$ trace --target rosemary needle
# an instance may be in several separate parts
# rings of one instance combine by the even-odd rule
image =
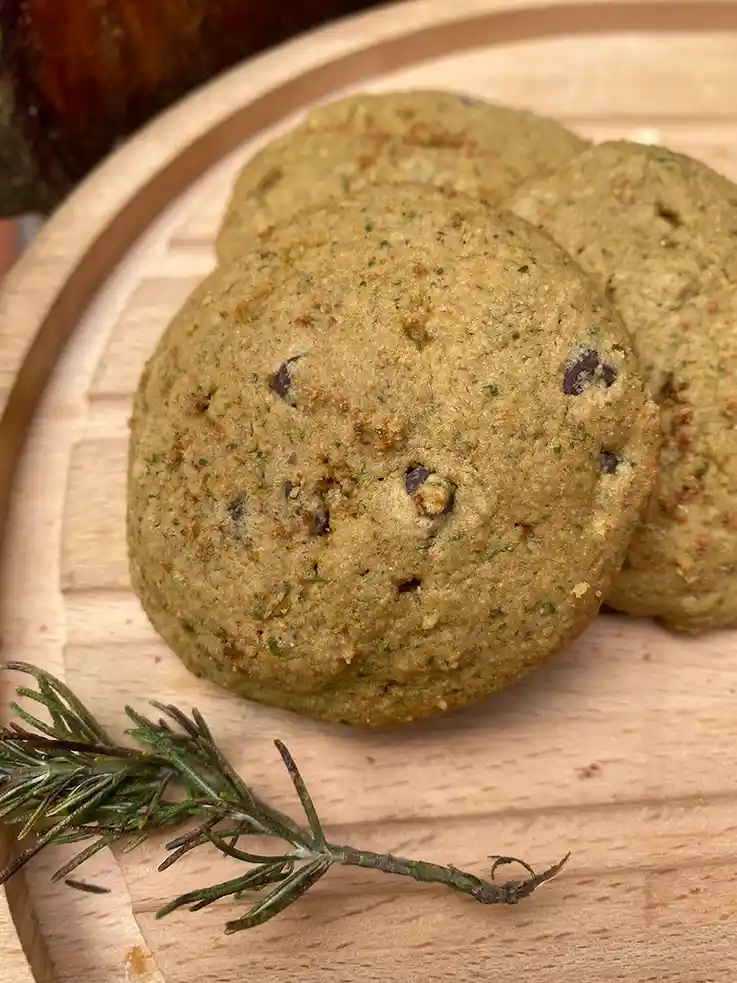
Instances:
[[[64,882],[67,886],[82,892],[97,895],[102,895],[111,893],[110,889],[105,887],[69,878],[65,878]]]
[[[132,851],[154,833],[179,830],[165,845],[167,854],[158,868],[163,871],[194,849],[211,847],[245,865],[241,875],[176,897],[158,912],[159,917],[182,907],[199,910],[223,898],[259,893],[242,917],[225,923],[226,934],[261,925],[294,903],[335,866],[354,866],[442,885],[486,905],[518,903],[559,873],[570,855],[537,874],[528,864],[511,857],[494,857],[488,880],[449,865],[412,860],[329,842],[315,806],[292,755],[280,740],[274,743],[300,800],[306,821],[303,825],[267,803],[236,773],[216,744],[209,728],[197,709],[188,716],[175,706],[151,703],[161,716],[154,720],[126,706],[125,711],[131,725],[126,733],[138,747],[117,745],[69,688],[46,672],[27,663],[12,662],[0,667],[33,677],[37,688],[18,686],[17,695],[44,709],[50,720],[44,722],[16,701],[11,706],[15,718],[9,728],[0,730],[0,819],[15,828],[19,851],[0,874],[0,883],[5,883],[39,852],[54,845],[87,842],[86,846],[53,874],[53,879],[90,892],[99,890],[69,876],[100,850],[117,843]],[[528,876],[498,884],[493,879],[497,866],[514,862],[521,864]],[[263,853],[248,849],[249,836],[286,843],[286,850]]]

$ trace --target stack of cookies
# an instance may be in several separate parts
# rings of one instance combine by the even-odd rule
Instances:
[[[593,147],[552,120],[451,93],[407,92],[347,98],[314,110],[296,130],[271,143],[247,164],[237,181],[217,242],[219,265],[171,322],[145,369],[134,403],[129,474],[128,536],[133,584],[154,627],[190,669],[248,699],[332,722],[373,727],[415,720],[479,701],[520,679],[583,632],[604,605],[688,632],[737,626],[737,389],[730,374],[737,361],[737,187],[702,164],[668,150],[618,141]]]

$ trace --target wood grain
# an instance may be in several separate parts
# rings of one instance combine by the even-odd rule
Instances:
[[[156,921],[155,909],[173,893],[228,874],[229,862],[195,855],[164,875],[155,872],[160,843],[128,856],[99,855],[84,876],[112,891],[93,897],[49,885],[49,873],[64,855],[42,858],[0,900],[0,983],[216,983],[258,978],[266,983],[362,983],[392,977],[404,983],[516,977],[561,983],[626,980],[716,983],[733,979],[737,862],[737,641],[731,632],[698,639],[671,636],[651,623],[603,616],[574,646],[514,690],[478,708],[393,733],[343,732],[240,701],[189,675],[153,632],[129,588],[124,538],[126,425],[139,372],[169,318],[213,263],[213,239],[236,171],[246,157],[314,102],[353,90],[445,85],[549,113],[596,140],[617,136],[668,143],[737,178],[737,3],[580,1],[552,8],[541,0],[435,0],[383,9],[301,39],[230,72],[157,120],[106,162],[63,206],[9,275],[0,294],[0,611],[3,657],[31,660],[64,677],[115,733],[121,733],[123,704],[155,697],[203,710],[235,766],[284,809],[296,806],[270,741],[277,736],[290,743],[334,838],[484,870],[488,853],[515,852],[544,865],[572,849],[570,869],[528,902],[510,910],[484,909],[453,895],[365,872],[336,871],[294,909],[246,938],[220,935],[232,904]]]

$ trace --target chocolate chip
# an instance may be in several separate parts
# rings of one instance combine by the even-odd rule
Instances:
[[[246,513],[246,498],[244,494],[239,494],[228,503],[227,510],[232,520],[235,524],[239,524],[245,517]]]
[[[601,472],[605,474],[616,474],[620,461],[618,457],[614,452],[608,451],[601,451],[599,455],[599,467]]]
[[[271,377],[269,383],[269,388],[281,398],[285,400],[290,396],[293,379],[288,367],[302,356],[298,355],[288,359],[280,365],[276,372]]]
[[[289,372],[288,363],[282,363],[277,371],[272,377],[269,384],[271,389],[281,398],[286,398],[290,391],[291,387],[292,379]]]
[[[326,506],[319,506],[309,515],[309,531],[311,535],[320,536],[324,536],[329,534],[331,530],[330,525],[330,512]]]
[[[404,478],[404,483],[405,489],[408,495],[414,494],[417,490],[428,478],[432,472],[428,468],[421,466],[412,466],[405,471]]]
[[[602,366],[602,379],[608,389],[616,380],[618,376],[618,371],[614,366],[604,363]]]
[[[411,578],[399,583],[396,588],[398,593],[407,593],[416,591],[420,589],[423,581],[419,578]]]
[[[592,348],[581,353],[574,362],[570,363],[565,371],[562,384],[563,392],[567,395],[581,395],[587,385],[602,381],[607,388],[611,386],[618,376],[618,372],[615,367],[602,362],[600,354]]]

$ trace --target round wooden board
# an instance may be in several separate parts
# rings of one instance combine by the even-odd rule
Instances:
[[[156,698],[202,709],[233,762],[264,794],[286,809],[295,805],[270,741],[278,735],[290,744],[335,839],[483,870],[488,853],[512,852],[544,865],[571,848],[573,860],[560,878],[515,909],[484,908],[452,894],[360,871],[333,873],[294,908],[254,933],[224,938],[220,929],[235,907],[224,904],[155,921],[156,907],[171,895],[227,873],[229,865],[205,854],[158,875],[156,845],[123,857],[100,855],[84,875],[112,892],[93,897],[48,883],[60,854],[40,858],[10,889],[0,920],[0,983],[243,983],[366,983],[391,977],[404,983],[522,978],[547,983],[626,980],[689,983],[733,981],[737,904],[737,713],[737,640],[732,634],[677,638],[652,625],[604,615],[576,645],[514,690],[473,710],[388,735],[339,731],[241,702],[190,676],[153,633],[129,587],[124,538],[124,470],[130,401],[140,370],[167,321],[213,262],[212,242],[236,171],[248,154],[303,112],[306,105],[357,89],[451,87],[547,112],[594,139],[620,136],[666,143],[700,157],[737,180],[737,3],[576,1],[553,8],[535,0],[436,0],[384,8],[299,39],[229,73],[169,111],[112,156],[62,207],[6,281],[0,299],[0,514],[5,520],[0,594],[3,658],[36,662],[64,678],[115,733],[123,730],[122,705]],[[4,679],[4,716],[11,687]]]

